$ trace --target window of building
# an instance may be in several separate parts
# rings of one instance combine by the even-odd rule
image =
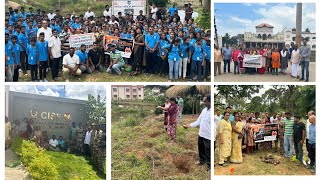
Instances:
[[[139,95],[139,99],[140,98],[143,96]]]
[[[126,98],[129,99],[130,97],[130,95],[126,95]]]
[[[295,37],[292,37],[292,41],[295,41]]]
[[[311,38],[314,39],[316,39],[316,37]]]
[[[137,99],[137,95],[133,95],[133,99]]]
[[[117,98],[117,95],[113,95],[114,98]]]
[[[113,92],[117,92],[117,88],[113,88]]]
[[[129,88],[126,88],[126,92],[129,92]]]
[[[316,48],[316,45],[312,45],[312,48]]]
[[[137,91],[137,89],[133,89],[133,93],[136,93]]]

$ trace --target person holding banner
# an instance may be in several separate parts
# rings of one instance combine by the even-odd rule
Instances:
[[[111,44],[110,49],[111,50],[110,55],[110,64],[107,70],[107,73],[111,73],[112,69],[113,70],[115,71],[117,75],[121,75],[121,67],[123,67],[125,63],[125,62],[120,52],[116,50],[116,46],[115,44]]]

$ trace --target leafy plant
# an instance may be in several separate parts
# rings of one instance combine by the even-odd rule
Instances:
[[[22,144],[23,140],[20,136],[16,136],[13,140],[12,145],[11,147],[14,152],[16,152],[16,154],[21,155],[22,150],[21,149]]]
[[[103,100],[98,94],[97,98],[89,94],[88,97],[88,101],[86,105],[85,106],[85,111],[87,115],[88,119],[90,123],[101,124],[106,123],[106,101],[105,97]]]
[[[27,166],[30,164],[33,159],[38,158],[38,157],[40,153],[40,151],[34,142],[29,141],[25,140],[24,139],[21,146],[21,150],[22,162]]]
[[[42,179],[51,180],[58,180],[59,178],[59,174],[56,166],[50,159],[48,155],[42,154],[41,156],[37,156],[39,157],[33,159],[27,168],[31,175],[34,180],[44,180]]]

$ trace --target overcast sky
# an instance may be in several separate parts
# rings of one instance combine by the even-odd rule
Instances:
[[[285,28],[296,28],[296,3],[215,3],[214,5],[217,29],[218,30],[218,34],[223,36],[226,32],[232,35],[242,34],[245,32],[249,32],[256,33],[255,26],[262,23],[266,23],[274,26],[274,34],[275,34],[281,31]],[[302,29],[304,30],[308,27],[312,32],[316,32],[316,7],[315,3],[302,3]]]
[[[67,86],[61,85],[49,85],[45,86],[41,85],[11,85],[10,87],[10,91],[22,92],[26,93],[42,95],[59,97],[63,97],[72,99],[87,100],[88,94],[90,94],[96,97],[99,93],[101,97],[106,97],[106,87],[102,85],[65,85]]]

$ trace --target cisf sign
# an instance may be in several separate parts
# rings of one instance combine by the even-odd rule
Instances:
[[[120,12],[124,15],[127,14],[133,15],[135,19],[139,14],[139,11],[142,10],[144,15],[145,13],[146,15],[146,0],[113,0],[112,3],[112,14],[116,16],[117,16],[119,11]]]
[[[65,113],[64,112],[63,117],[61,113],[53,112],[40,112],[40,114],[37,114],[39,113],[35,110],[33,108],[30,112],[30,114],[31,118],[36,119],[38,118],[38,116],[43,120],[59,120],[70,121],[71,119],[71,114],[69,113]]]

